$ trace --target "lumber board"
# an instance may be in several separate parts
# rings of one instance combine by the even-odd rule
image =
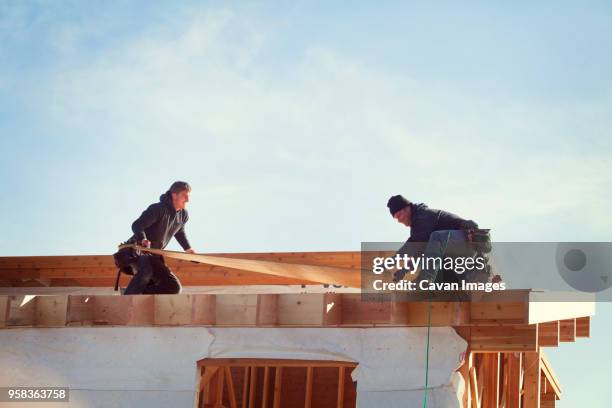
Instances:
[[[538,352],[526,352],[524,355],[524,394],[523,396],[524,408],[540,408],[540,387],[541,383],[540,379],[541,373],[541,359]]]
[[[355,269],[309,265],[258,260],[253,260],[198,254],[193,254],[175,251],[160,250],[133,245],[126,245],[121,247],[130,246],[142,251],[164,256],[165,257],[219,266],[284,277],[295,278],[317,283],[334,284],[339,284],[350,287],[357,288],[361,286],[361,274],[359,270]]]
[[[562,342],[574,342],[576,338],[576,319],[565,319],[560,321],[560,331],[559,340]]]
[[[537,338],[537,325],[514,325],[512,326],[476,326],[472,327],[470,335],[470,347],[475,352],[499,352],[536,351],[538,347]]]
[[[470,317],[470,306],[468,302],[431,302],[370,301],[358,294],[347,293],[269,294],[206,294],[151,295],[14,295],[0,297],[0,327],[8,328],[22,326],[52,327],[109,325],[126,326],[199,326],[326,327],[422,327],[428,324],[428,309],[431,308],[431,325],[439,327],[471,328],[464,338],[474,343],[474,351],[489,351],[493,352],[534,350],[534,346],[556,346],[561,338],[557,333],[557,327],[562,327],[556,321],[527,325],[525,320],[516,324],[513,317],[502,324],[494,324]],[[575,318],[562,322],[567,337],[576,330]],[[580,324],[582,335],[588,330],[589,319],[581,319]],[[491,303],[490,308],[497,309],[496,305]]]
[[[559,341],[560,327],[559,321],[554,321],[552,322],[538,323],[538,345],[543,346],[555,347],[559,345]]]
[[[586,316],[584,317],[580,317],[575,319],[576,321],[576,334],[575,332],[576,337],[590,337],[590,316]]]

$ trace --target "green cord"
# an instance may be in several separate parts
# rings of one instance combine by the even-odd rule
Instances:
[[[424,408],[428,407],[427,406],[428,392],[428,383],[429,361],[430,335],[431,325],[431,292],[428,296],[428,315],[427,330],[426,353],[426,362],[425,379],[424,402]],[[442,251],[442,257],[446,251],[450,237],[450,232],[448,232],[445,244]],[[438,269],[435,270],[433,278],[434,282],[435,282],[438,273]]]
[[[428,388],[428,379],[429,357],[430,334],[431,324],[431,297],[428,300],[428,312],[427,335],[426,358],[425,382],[424,408],[428,407],[427,406]]]

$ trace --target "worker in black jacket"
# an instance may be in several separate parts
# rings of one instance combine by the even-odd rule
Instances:
[[[415,258],[424,255],[434,257],[442,257],[446,255],[461,256],[473,256],[474,252],[467,243],[465,230],[478,230],[478,224],[472,220],[465,219],[447,211],[432,209],[424,204],[413,203],[398,194],[388,200],[387,206],[392,216],[400,223],[411,229],[410,237],[402,247],[398,250],[398,254],[406,254]],[[458,279],[453,272],[444,271],[437,276],[431,269],[415,271],[418,280],[452,281]],[[463,278],[482,280],[489,277],[483,277],[489,271],[477,272],[476,276],[473,272]],[[394,272],[393,281],[400,281],[408,271],[400,270]]]
[[[159,202],[150,205],[132,225],[133,236],[127,241],[146,247],[164,249],[174,236],[186,253],[194,253],[185,233],[185,225],[188,220],[188,214],[186,208],[191,190],[190,184],[182,181],[178,181],[173,183],[168,191],[160,196]],[[176,294],[181,292],[181,286],[179,280],[165,264],[163,257],[157,255],[145,253],[138,258],[137,271],[123,294]]]

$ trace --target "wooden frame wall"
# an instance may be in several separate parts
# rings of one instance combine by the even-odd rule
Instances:
[[[354,408],[356,404],[356,387],[349,376],[357,364],[352,362],[305,360],[269,359],[234,359],[205,359],[198,361],[197,366],[200,374],[197,401],[197,408],[276,408],[287,407],[320,408]]]

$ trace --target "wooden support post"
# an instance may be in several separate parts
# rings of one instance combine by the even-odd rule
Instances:
[[[345,384],[345,368],[346,367],[342,366],[338,368],[339,372],[338,387],[337,404],[337,408],[343,408],[344,406]]]
[[[525,352],[524,373],[524,396],[523,400],[525,408],[540,408],[540,389],[541,363],[540,352]]]
[[[266,366],[264,369],[263,391],[262,398],[262,408],[267,408],[268,404],[269,396],[269,376],[270,367]]]
[[[246,408],[247,406],[248,398],[249,382],[249,378],[250,368],[245,366],[244,371],[243,389],[242,396],[242,403],[241,408]]]
[[[274,326],[278,325],[278,294],[259,294],[257,300],[257,326]]]
[[[590,337],[590,316],[586,316],[586,317],[577,318],[576,321],[576,337]]]
[[[342,294],[332,293],[328,293],[324,295],[323,316],[322,322],[323,326],[340,326],[342,323],[342,302],[343,298]]]
[[[478,382],[476,372],[476,368],[473,364],[469,369],[470,383],[470,389],[472,404],[472,408],[480,408],[480,400],[479,395]]]
[[[8,318],[9,308],[10,303],[9,296],[0,296],[0,328],[6,327],[7,322]]]
[[[499,353],[488,353],[483,355],[485,365],[484,370],[484,377],[480,380],[485,382],[484,384],[485,388],[482,403],[483,407],[492,408],[497,408],[499,399]]]
[[[522,363],[522,353],[507,353],[507,363],[508,367],[507,372],[507,379],[506,404],[507,408],[521,408],[521,375],[522,371],[521,367]]]
[[[560,321],[560,341],[565,342],[574,342],[576,337],[576,319],[568,319]]]
[[[227,381],[230,408],[237,408],[237,404],[235,390],[231,371],[231,367],[224,367],[226,381]]]
[[[304,407],[307,408],[311,408],[312,406],[312,397],[313,375],[313,368],[314,367],[310,366],[306,368],[306,380],[305,399],[305,403]]]
[[[215,399],[214,397],[215,404],[214,408],[223,408],[223,400],[224,384],[225,380],[224,378],[225,370],[219,369],[217,373],[216,380],[216,387],[214,391],[215,395]]]
[[[475,352],[505,352],[528,351],[537,351],[537,345],[538,335],[537,324],[532,325],[498,326],[478,326],[472,327],[470,347]]]
[[[281,397],[282,383],[282,379],[283,367],[276,367],[275,377],[274,390],[273,404],[273,408],[280,408],[281,406]]]
[[[250,382],[249,391],[249,400],[248,407],[251,408],[255,408],[255,402],[257,379],[257,367],[252,365],[251,370]]]
[[[551,321],[553,322],[539,323],[538,326],[538,346],[551,346],[555,347],[559,345],[559,328],[560,326],[559,321]]]

